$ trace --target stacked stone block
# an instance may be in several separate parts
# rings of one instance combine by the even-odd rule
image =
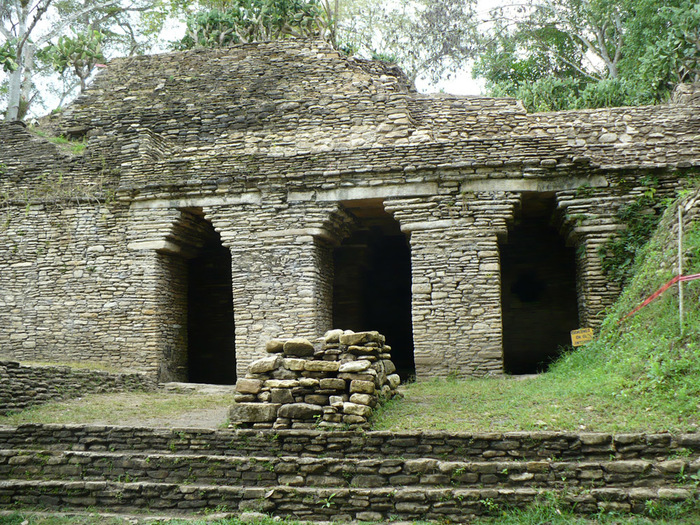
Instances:
[[[246,377],[237,382],[236,404],[231,408],[230,419],[236,426],[258,428],[367,428],[372,409],[379,403],[396,395],[400,379],[391,358],[391,348],[385,344],[385,337],[377,332],[359,332],[331,330],[314,343],[306,339],[273,340],[268,343],[266,349],[269,355],[251,362]]]

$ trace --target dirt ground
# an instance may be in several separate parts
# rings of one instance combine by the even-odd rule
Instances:
[[[121,425],[127,426],[142,427],[176,428],[197,428],[212,429],[221,428],[227,420],[228,412],[228,408],[219,408],[217,409],[211,409],[195,410],[166,419],[152,418],[125,418],[121,421]],[[98,422],[92,424],[104,424],[107,422]]]

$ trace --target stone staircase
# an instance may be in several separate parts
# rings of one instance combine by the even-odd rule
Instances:
[[[31,507],[71,510],[98,509],[117,513],[147,512],[173,516],[200,515],[216,510],[235,513],[253,511],[306,520],[427,520],[464,522],[476,515],[485,515],[507,507],[521,507],[555,494],[559,502],[585,514],[608,510],[643,513],[651,502],[684,502],[698,498],[697,484],[700,479],[700,435],[626,435],[553,433],[549,432],[462,434],[435,432],[396,433],[382,432],[323,432],[308,430],[258,431],[254,430],[182,430],[70,425],[25,425],[17,427],[0,427],[0,509]]]

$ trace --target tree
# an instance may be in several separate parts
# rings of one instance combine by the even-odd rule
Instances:
[[[292,37],[326,37],[331,25],[331,19],[327,4],[321,4],[319,0],[234,0],[230,2],[218,2],[221,6],[195,13],[187,20],[187,33],[177,46],[182,49],[188,49],[196,46],[213,47],[255,41],[275,40]]]
[[[4,70],[8,75],[6,120],[14,120],[23,118],[36,96],[33,79],[45,65],[40,61],[47,56],[48,45],[61,45],[56,41],[71,28],[78,30],[72,43],[89,46],[83,50],[89,53],[90,39],[94,41],[94,31],[98,31],[113,45],[122,45],[126,42],[132,42],[132,53],[136,50],[137,33],[133,27],[135,14],[150,16],[152,20],[162,20],[162,17],[155,16],[148,11],[161,4],[158,0],[4,0],[0,6],[0,36],[3,40],[0,47],[0,60]],[[78,68],[84,74],[86,64]],[[87,38],[78,35],[93,35]]]
[[[690,81],[698,75],[700,7],[692,0],[529,0],[517,10],[498,9],[494,11],[492,25],[483,44],[483,52],[475,67],[475,74],[484,77],[491,94],[515,96],[522,99],[531,110],[544,110],[652,103],[664,100],[676,83]]]
[[[435,78],[446,72],[458,69],[464,59],[472,53],[476,26],[474,14],[475,0],[444,0],[440,2],[429,0],[279,0],[208,0],[199,4],[205,8],[189,16],[186,36],[179,44],[179,48],[219,46],[255,40],[267,40],[292,37],[307,37],[322,38],[346,53],[397,63],[413,81],[418,75],[428,75]]]
[[[341,11],[337,44],[348,43],[362,55],[371,58],[377,58],[397,63],[413,82],[419,76],[427,76],[434,81],[444,75],[461,68],[465,60],[473,54],[477,27],[475,12],[476,0],[444,0],[437,2],[430,0],[404,0],[377,2],[365,2],[356,0]]]
[[[94,30],[81,33],[77,33],[72,36],[64,35],[59,38],[57,44],[49,46],[46,50],[46,58],[57,71],[62,74],[69,69],[79,78],[81,94],[86,88],[86,82],[97,64],[105,60],[102,50],[102,43],[104,39],[104,35],[98,31]]]

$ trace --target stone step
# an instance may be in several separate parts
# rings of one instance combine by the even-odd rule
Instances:
[[[128,481],[257,487],[286,486],[358,488],[385,487],[431,487],[446,486],[455,488],[479,486],[508,488],[521,487],[547,487],[551,488],[578,487],[638,487],[690,482],[700,476],[700,459],[676,459],[664,461],[636,460],[562,461],[543,460],[531,461],[489,461],[459,462],[430,459],[385,459],[269,457],[157,454],[113,452],[23,450],[0,450],[0,479],[43,479],[121,482]]]
[[[279,486],[260,488],[139,482],[135,483],[120,483],[100,481],[58,481],[2,480],[0,484],[0,507],[19,506],[33,506],[68,509],[98,508],[104,511],[127,512],[137,510],[171,515],[205,513],[214,509],[236,511],[254,511],[303,520],[425,520],[467,522],[474,516],[493,513],[504,507],[522,507],[545,498],[556,497],[562,506],[570,506],[580,513],[594,513],[601,510],[642,513],[651,502],[687,502],[698,497],[697,487],[676,486],[621,488],[571,488],[563,492],[534,488],[324,488]]]
[[[312,430],[282,430],[278,431],[193,429],[162,429],[88,425],[56,425],[26,424],[17,426],[0,426],[0,448],[7,449],[15,448],[100,451],[132,451],[148,453],[206,454],[241,456],[311,456],[369,458],[429,458],[454,461],[486,461],[555,459],[568,461],[573,460],[642,459],[655,460],[675,457],[700,458],[700,434],[625,434],[546,432],[470,433],[432,432],[334,432]]]

